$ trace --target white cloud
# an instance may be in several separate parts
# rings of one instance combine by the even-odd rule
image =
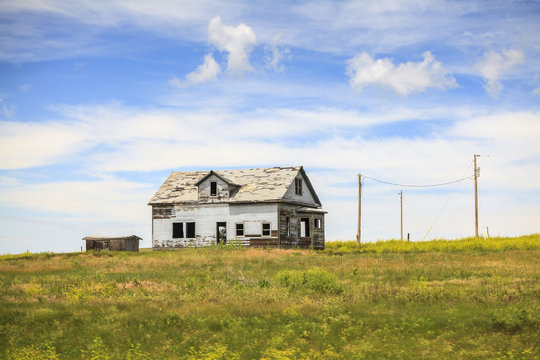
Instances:
[[[227,70],[233,75],[237,76],[247,72],[253,71],[249,58],[251,52],[257,41],[255,33],[252,28],[242,23],[235,27],[222,24],[221,17],[216,15],[210,22],[208,26],[208,33],[209,39],[219,50],[228,52]]]
[[[512,49],[508,50],[503,50],[501,54],[494,51],[488,51],[484,53],[484,58],[474,66],[485,79],[487,83],[483,86],[491,97],[497,98],[503,87],[502,83],[500,81],[501,76],[515,66],[524,62],[525,56],[523,51],[518,49]]]
[[[533,94],[538,95],[540,94],[540,87],[538,87],[533,90]]]
[[[130,224],[127,229],[149,227],[146,203],[160,183],[145,184],[114,179],[114,174],[123,171],[148,172],[165,169],[212,168],[254,166],[304,165],[328,211],[328,239],[353,239],[355,231],[356,173],[403,183],[437,183],[459,178],[469,173],[473,153],[488,154],[490,158],[480,158],[481,229],[488,225],[492,234],[514,234],[533,231],[540,210],[537,205],[540,171],[537,162],[540,152],[535,140],[540,136],[540,115],[535,112],[500,112],[480,116],[467,109],[434,109],[391,108],[368,113],[330,109],[267,109],[245,113],[199,112],[132,109],[113,104],[104,106],[64,107],[56,109],[69,121],[19,124],[13,122],[1,123],[0,144],[1,163],[4,168],[32,167],[67,161],[81,161],[77,168],[92,176],[107,175],[100,181],[62,181],[32,185],[0,177],[0,203],[5,207],[55,213],[66,213],[86,224],[108,220]],[[395,194],[399,189],[367,182],[365,186],[364,231],[365,239],[386,238],[399,235],[399,204]],[[473,230],[472,184],[469,180],[460,186],[429,237],[440,236],[452,237],[470,235]],[[410,119],[437,119],[448,113],[462,120],[449,127],[441,128],[428,137],[418,138],[387,137],[377,138],[361,135],[373,125]],[[411,212],[407,211],[405,232],[411,232],[413,239],[421,239],[454,188],[436,192],[406,192],[406,199],[422,221],[413,221]],[[528,214],[526,218],[519,218],[521,198],[531,203],[522,205]],[[505,218],[518,221],[519,229],[508,223]],[[93,229],[88,224],[80,235]],[[39,144],[38,151],[27,144]],[[500,200],[500,194],[505,194],[505,201]],[[396,227],[389,226],[394,218]],[[299,138],[291,138],[291,131]],[[300,141],[307,136],[311,141]]]
[[[217,80],[217,77],[221,70],[219,64],[215,60],[211,54],[207,54],[204,59],[204,63],[198,66],[196,70],[186,75],[186,80],[184,81],[179,80],[177,77],[173,77],[169,82],[171,85],[182,88],[192,85],[201,83],[209,81],[213,81]]]
[[[47,165],[59,160],[60,157],[73,154],[75,148],[82,151],[81,142],[87,137],[78,124],[68,125],[54,122],[46,123],[24,123],[12,121],[0,121],[0,169],[13,169],[24,168]]]
[[[156,190],[147,184],[112,179],[99,181],[63,181],[44,183],[30,183],[11,182],[4,184],[0,190],[0,205],[5,206],[26,208],[35,211],[43,211],[55,213],[69,213],[73,217],[77,217],[95,220],[104,216],[112,220],[137,222],[143,220],[142,215],[150,198]]]
[[[400,95],[406,95],[417,92],[422,92],[429,88],[437,88],[442,90],[450,88],[456,87],[457,83],[451,73],[442,66],[428,50],[423,55],[424,61],[416,63],[412,62],[402,63],[397,66],[395,66],[390,58],[386,58],[375,60],[371,56],[364,52],[357,55],[348,61],[346,72],[349,77],[350,86],[359,91],[365,87],[372,85],[376,85],[390,88]]]
[[[21,85],[20,84],[19,89],[21,92],[25,92],[31,89],[31,85],[29,84],[23,84],[25,85]]]

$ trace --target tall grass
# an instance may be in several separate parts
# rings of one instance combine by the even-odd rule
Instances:
[[[386,253],[420,252],[441,251],[447,252],[464,251],[493,251],[516,250],[540,250],[540,234],[532,234],[518,237],[506,237],[480,238],[476,239],[472,237],[454,240],[436,239],[436,240],[413,242],[397,240],[392,240],[362,243],[359,247],[355,241],[335,241],[326,243],[326,251],[336,253]]]
[[[537,235],[512,239],[481,239],[482,246],[472,246],[469,239],[459,240],[453,245],[446,242],[367,244],[358,249],[354,243],[329,244],[326,251],[237,248],[219,248],[133,253],[94,252],[65,254],[29,254],[0,256],[0,358],[6,359],[385,359],[441,358],[446,359],[535,359],[540,357],[540,252]]]

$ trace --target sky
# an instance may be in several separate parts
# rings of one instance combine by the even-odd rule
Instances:
[[[474,236],[473,154],[478,154],[479,234],[509,236],[540,232],[540,3],[536,1],[389,1],[211,1],[146,1],[0,0],[0,253],[80,250],[85,235],[141,235],[143,247],[151,247],[151,208],[146,204],[172,171],[246,168],[303,165],[327,213],[326,241],[356,239],[358,174],[363,174],[362,215],[362,239],[366,242],[400,237],[400,199],[398,193],[403,190],[404,231],[413,241]],[[382,184],[370,178],[406,185],[436,184],[467,178],[463,181],[442,187],[416,188]]]

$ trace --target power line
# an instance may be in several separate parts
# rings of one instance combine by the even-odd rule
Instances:
[[[433,227],[438,220],[441,215],[448,204],[454,195],[461,184],[459,183],[458,183],[450,194],[440,211],[426,233],[422,240],[423,241],[424,241],[431,231]],[[471,163],[465,171],[465,173],[467,173],[471,167],[472,163]]]
[[[469,179],[473,179],[474,175],[472,176],[465,177],[460,179],[448,182],[435,184],[416,185],[412,184],[400,184],[387,181],[378,179],[364,175],[361,176],[364,178],[370,179],[372,180],[380,183],[397,186],[404,187],[415,187],[419,188],[424,187],[435,187],[448,185],[464,181]]]

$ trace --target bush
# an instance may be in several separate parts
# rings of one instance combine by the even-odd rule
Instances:
[[[292,291],[303,288],[319,293],[326,294],[340,294],[343,290],[336,277],[336,276],[320,268],[315,268],[304,271],[294,270],[281,270],[276,276],[278,282],[282,285],[289,288]]]

